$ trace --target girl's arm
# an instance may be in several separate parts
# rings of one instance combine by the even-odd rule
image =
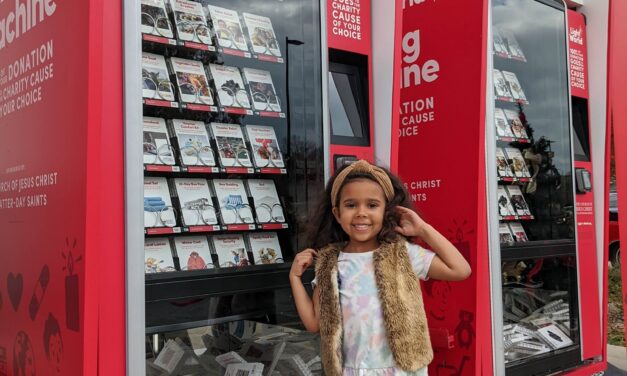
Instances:
[[[405,236],[417,236],[427,243],[431,249],[436,255],[433,259],[427,275],[430,278],[441,280],[458,281],[466,279],[471,273],[471,268],[466,260],[452,243],[431,226],[422,220],[413,210],[398,206],[397,210],[401,216],[396,231]]]
[[[292,291],[298,313],[307,331],[314,333],[319,332],[319,290],[314,287],[313,296],[313,301],[309,296],[303,284],[301,279],[304,272],[309,266],[313,264],[316,251],[312,249],[306,249],[296,255],[289,274]]]

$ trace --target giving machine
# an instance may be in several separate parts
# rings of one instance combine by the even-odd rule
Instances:
[[[397,31],[396,97],[393,101],[392,134],[399,137],[397,149],[392,148],[392,159],[424,218],[449,237],[471,264],[474,274],[464,282],[426,281],[425,300],[435,355],[429,372],[436,375],[541,375],[572,371],[587,374],[603,366],[600,361],[602,355],[599,290],[593,213],[587,98],[585,87],[585,26],[582,15],[568,11],[560,0],[492,0],[457,8],[438,2],[405,1],[396,15],[403,18],[402,31]]]
[[[162,0],[116,1],[0,0],[0,117],[1,139],[0,208],[1,260],[0,271],[0,374],[257,375],[322,375],[317,336],[304,331],[292,301],[288,275],[294,255],[305,246],[306,222],[333,169],[359,158],[372,159],[370,1],[353,0]],[[313,268],[302,278],[308,287],[313,277]],[[69,29],[66,20],[76,20]]]

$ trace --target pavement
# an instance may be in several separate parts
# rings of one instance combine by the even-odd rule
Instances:
[[[627,351],[625,347],[610,345],[607,346],[607,351],[608,367],[604,374],[606,376],[627,376]]]

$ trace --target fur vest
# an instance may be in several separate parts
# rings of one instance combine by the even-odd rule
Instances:
[[[406,371],[415,371],[429,364],[433,356],[420,286],[417,277],[412,268],[407,249],[407,244],[404,239],[393,243],[382,244],[373,254],[376,283],[381,304],[387,339],[397,366]],[[319,293],[320,316],[321,356],[326,376],[341,376],[343,363],[342,354],[342,317],[339,296],[337,259],[344,244],[331,244],[318,252],[315,270]]]

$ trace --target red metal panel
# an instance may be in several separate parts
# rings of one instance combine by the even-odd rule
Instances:
[[[583,359],[590,359],[602,354],[602,343],[599,334],[601,323],[599,300],[598,277],[593,192],[589,192],[576,194],[577,239],[578,243],[579,275],[581,318],[581,327],[583,354]],[[586,28],[584,15],[568,9],[570,75],[571,95],[587,99],[589,95],[588,85]],[[592,176],[592,162],[575,161],[575,168],[588,170]]]
[[[571,94],[583,98],[589,98],[588,90],[587,51],[587,44],[585,19],[583,15],[572,10],[568,10],[567,14],[569,27],[569,50],[570,68],[571,90]]]
[[[371,0],[328,0],[327,5],[327,21],[328,47],[347,51],[356,52],[365,55],[371,55]]]
[[[0,184],[0,263],[0,374],[74,375],[93,374],[84,353],[95,348],[91,335],[92,310],[85,309],[86,297],[95,292],[86,280],[89,250],[86,238],[88,111],[89,2],[80,0],[47,0],[34,7],[34,1],[0,1],[0,18],[4,29],[0,34]]]
[[[87,212],[86,216],[88,253],[87,262],[87,281],[97,299],[95,307],[87,304],[85,310],[90,309],[93,325],[89,340],[97,345],[84,354],[87,360],[95,360],[86,375],[96,371],[101,375],[124,375],[126,371],[125,290],[124,195],[124,149],[122,49],[122,5],[120,1],[91,0],[90,12],[89,115],[87,183]]]
[[[398,136],[400,120],[400,111],[396,110],[400,108],[401,89],[400,88],[402,57],[402,48],[400,44],[403,36],[403,8],[404,0],[395,0],[395,18],[394,43],[395,43],[393,60],[394,64],[393,76],[392,105],[391,123],[390,168],[394,173],[398,173],[399,149],[399,138]]]
[[[627,87],[627,72],[624,68],[627,64],[627,25],[624,21],[627,16],[627,3],[622,1],[610,1],[609,57],[608,62],[608,119],[614,133],[614,143],[617,195],[618,193],[618,209],[619,213],[627,213],[627,97],[624,92],[624,88]],[[619,220],[619,226],[620,238],[627,239],[627,223],[624,219],[625,215],[623,214],[623,221]],[[627,268],[622,267],[622,273],[623,293],[627,292]],[[627,265],[627,255],[621,251],[621,265]],[[627,295],[623,300],[625,318],[627,318]],[[606,232],[608,227],[608,219],[605,215],[605,226]],[[607,257],[607,236],[604,251]],[[608,212],[608,207],[604,213]]]
[[[369,115],[370,121],[369,135],[371,144],[367,146],[360,146],[340,145],[331,143],[330,147],[331,169],[334,173],[334,155],[350,155],[373,162],[374,156],[374,125],[372,73],[371,4],[371,0],[328,0],[327,5],[327,40],[329,48],[356,53],[367,56],[368,60],[368,78],[369,85],[368,90],[370,101]]]
[[[593,375],[599,372],[603,371],[607,369],[607,364],[599,362],[600,363],[594,363],[585,365],[570,372],[566,372],[562,375],[567,376],[586,376]]]
[[[425,219],[452,241],[469,261],[474,273],[467,281],[454,283],[429,280],[425,285],[425,306],[432,334],[447,332],[455,337],[454,349],[436,349],[435,359],[429,367],[430,374],[452,374],[471,375],[492,373],[492,358],[490,300],[487,236],[485,141],[487,26],[487,1],[465,3],[463,7],[453,7],[446,3],[427,1],[406,1],[402,17],[402,32],[396,40],[396,48],[401,54],[397,68],[394,93],[400,92],[398,107],[393,107],[393,117],[400,110],[397,128],[393,130],[392,138],[398,138],[398,147],[393,146],[392,153],[398,152],[398,172],[406,183],[413,200]],[[458,43],[462,34],[465,43]]]

